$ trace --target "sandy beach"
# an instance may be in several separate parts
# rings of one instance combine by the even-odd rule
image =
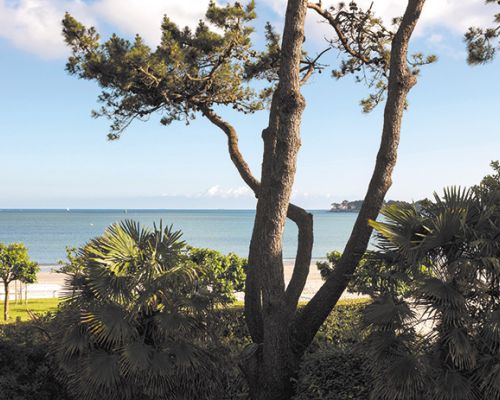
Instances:
[[[64,274],[53,272],[40,272],[38,275],[38,279],[37,284],[29,285],[28,292],[28,298],[52,297],[56,297],[60,295],[64,284],[65,276]],[[310,268],[310,272],[300,300],[309,300],[320,288],[323,282],[320,274],[313,261]],[[285,274],[285,281],[287,285],[293,272],[294,260],[284,260]],[[345,292],[341,298],[354,298],[361,297],[357,294]],[[237,298],[243,298],[242,294],[238,294]]]
[[[37,275],[37,284],[43,284],[60,285],[60,286],[64,285],[64,282],[66,275],[61,273],[49,272],[39,272]]]

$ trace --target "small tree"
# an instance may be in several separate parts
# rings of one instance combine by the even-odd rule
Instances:
[[[38,264],[30,260],[26,246],[21,243],[14,243],[7,245],[0,243],[0,277],[3,281],[5,294],[4,301],[4,320],[8,320],[9,316],[9,284],[16,279],[24,283],[32,283],[36,281],[36,275],[39,270]]]
[[[189,247],[187,254],[190,260],[196,264],[200,269],[198,280],[198,285],[203,288],[208,288],[214,295],[217,301],[224,303],[229,303],[236,300],[235,293],[244,291],[246,274],[245,273],[247,266],[247,260],[233,253],[230,253],[226,255],[214,250],[206,248],[199,248]]]

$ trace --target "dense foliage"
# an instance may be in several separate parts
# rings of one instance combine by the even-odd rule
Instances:
[[[352,348],[340,348],[330,347],[317,352],[306,354],[305,358],[301,366],[297,380],[296,393],[292,400],[360,400],[369,398],[371,377],[366,368],[366,360],[364,355]]]
[[[493,163],[496,173],[485,178],[481,184],[469,191],[453,188],[445,190],[442,197],[437,195],[418,210],[412,206],[385,208],[385,222],[371,222],[378,232],[381,253],[392,257],[392,268],[399,272],[397,282],[401,285],[406,285],[410,290],[403,292],[396,290],[397,286],[386,285],[384,293],[374,290],[374,303],[366,308],[365,321],[371,331],[367,341],[375,381],[373,399],[432,399],[441,400],[500,399],[500,178],[498,163]]]
[[[74,380],[67,380],[67,375],[57,369],[58,358],[54,358],[53,349],[59,345],[61,324],[67,321],[67,314],[72,308],[63,308],[61,313],[55,317],[40,318],[33,322],[0,326],[0,393],[13,400],[47,400],[51,399],[64,400],[73,400],[81,397],[82,393],[75,393]],[[326,399],[334,398],[335,393],[342,395],[341,399],[363,399],[370,380],[363,368],[364,356],[353,350],[353,346],[362,339],[360,327],[362,312],[366,305],[366,301],[352,301],[338,305],[325,322],[315,342],[306,356],[301,370],[297,378],[297,400],[317,400],[321,394]],[[211,322],[216,321],[205,328],[219,338],[231,355],[223,358],[223,363],[217,364],[209,372],[209,377],[220,386],[219,391],[210,393],[210,388],[205,381],[199,381],[196,374],[181,376],[177,384],[189,388],[182,399],[190,400],[197,399],[231,400],[248,398],[248,389],[236,365],[236,352],[251,342],[245,323],[242,306],[213,309]],[[141,387],[141,381],[130,381],[130,385]]]
[[[226,255],[212,249],[187,246],[182,250],[188,260],[196,264],[197,274],[197,278],[196,283],[201,289],[209,291],[216,302],[222,303],[229,303],[235,301],[235,292],[244,292],[245,276],[245,272],[247,265],[247,260],[232,253]],[[66,249],[67,257],[65,261],[59,261],[59,267],[56,272],[65,274],[73,277],[73,279],[83,274],[85,262],[85,254],[76,248],[69,247]]]
[[[50,339],[45,330],[47,325],[40,326],[40,324],[24,323],[0,325],[0,398],[12,400],[70,400],[71,398],[63,384],[57,378],[57,368],[48,351]]]
[[[425,270],[410,271],[402,271],[394,261],[394,254],[367,251],[360,260],[359,267],[354,274],[348,286],[350,292],[363,294],[367,295],[382,294],[390,287],[392,291],[402,294],[409,291],[413,285],[412,284],[418,275],[425,273]],[[333,251],[326,254],[327,261],[318,261],[316,265],[323,279],[327,279],[332,272],[342,256],[341,252]],[[410,277],[406,274],[412,274]]]
[[[247,260],[232,253],[225,255],[215,250],[210,249],[189,247],[187,251],[187,257],[199,267],[198,283],[200,287],[209,288],[212,294],[217,297],[217,301],[221,303],[229,303],[235,300],[235,292],[243,292],[245,283],[245,270],[247,266]]]
[[[115,35],[105,42],[100,44],[99,37],[94,28],[86,28],[67,13],[63,21],[63,31],[66,42],[73,50],[67,64],[67,71],[84,79],[97,80],[103,89],[100,99],[104,107],[94,114],[108,117],[113,121],[109,138],[114,139],[136,118],[140,119],[158,111],[162,116],[161,122],[165,125],[177,120],[190,121],[199,110],[203,112],[215,106],[228,105],[247,114],[262,108],[263,104],[258,94],[248,86],[246,68],[257,53],[251,50],[250,36],[254,29],[248,24],[256,17],[253,2],[244,7],[237,3],[220,8],[214,2],[210,2],[206,15],[194,31],[178,26],[165,15],[161,26],[162,36],[160,45],[154,50],[150,49],[138,35],[132,43]]]
[[[70,296],[63,307],[58,323],[65,328],[57,340],[57,359],[65,375],[70,379],[72,392],[84,398],[95,399],[104,397],[112,399],[175,398],[181,395],[202,395],[207,399],[223,387],[220,381],[225,376],[218,372],[217,365],[226,355],[218,340],[207,329],[210,308],[217,306],[216,297],[197,282],[200,269],[185,253],[185,243],[180,240],[181,233],[168,228],[145,229],[130,220],[107,228],[105,234],[93,240],[81,248],[79,256],[83,269],[76,274],[68,290]]]
[[[188,122],[200,113],[218,125],[213,117],[215,106],[228,106],[244,113],[253,113],[268,105],[278,79],[281,48],[281,37],[268,22],[265,26],[265,50],[259,51],[253,47],[251,39],[254,29],[251,23],[256,19],[254,0],[244,6],[238,2],[221,7],[211,0],[205,16],[194,30],[176,25],[168,16],[164,16],[161,26],[162,37],[160,45],[155,49],[149,48],[138,34],[132,42],[114,35],[103,43],[94,27],[86,27],[67,13],[63,20],[63,33],[65,41],[72,51],[66,66],[68,73],[87,80],[96,80],[103,90],[98,100],[103,104],[102,109],[92,112],[95,117],[103,116],[111,120],[109,139],[117,139],[132,121],[144,119],[155,113],[161,114],[161,123],[167,125],[175,121]],[[326,9],[321,9],[321,4],[310,3],[310,7],[325,19],[340,36],[329,40],[325,49],[313,58],[304,51],[300,71],[304,82],[316,71],[320,72],[327,66],[318,62],[325,52],[334,49],[339,55],[340,65],[332,70],[332,76],[338,79],[347,75],[354,75],[357,82],[363,82],[374,92],[360,102],[364,111],[369,112],[384,100],[390,66],[390,45],[400,20],[395,18],[392,27],[384,25],[371,9],[363,9],[355,1]],[[412,54],[409,64],[413,74],[418,74],[421,66],[436,61],[437,57]],[[269,82],[267,86],[262,84],[252,85],[252,80],[263,80]]]

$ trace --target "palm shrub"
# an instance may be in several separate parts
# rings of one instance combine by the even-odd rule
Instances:
[[[382,213],[386,219],[382,222],[371,222],[377,232],[379,250],[372,257],[386,259],[385,267],[398,272],[395,280],[397,284],[374,285],[371,292],[375,301],[366,308],[364,320],[370,331],[366,343],[374,382],[373,399],[414,399],[447,400],[500,399],[500,181],[498,173],[496,185],[489,179],[471,190],[456,188],[445,189],[443,196],[434,195],[434,200],[422,203],[418,208],[413,205],[397,205],[385,207]]]
[[[82,266],[67,289],[69,296],[61,309],[59,325],[65,327],[57,339],[56,356],[62,371],[69,381],[69,386],[80,399],[165,399],[224,398],[219,393],[227,384],[228,376],[221,372],[227,352],[217,340],[216,335],[206,329],[211,308],[216,306],[211,293],[196,284],[201,268],[187,257],[185,243],[180,240],[181,233],[168,228],[147,229],[132,221],[126,221],[109,227],[102,236],[92,240],[79,250],[78,259]]]

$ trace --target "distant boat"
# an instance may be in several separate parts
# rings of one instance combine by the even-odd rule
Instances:
[[[70,212],[70,208],[66,208],[66,211],[69,212]]]

